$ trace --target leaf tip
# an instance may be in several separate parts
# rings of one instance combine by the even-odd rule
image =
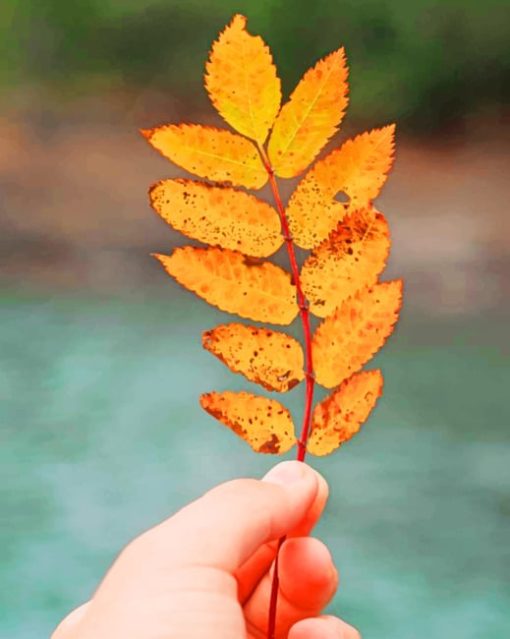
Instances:
[[[396,123],[390,123],[376,130],[384,141],[388,143],[390,155],[390,159],[393,160],[393,156],[395,148],[395,143]]]
[[[342,46],[337,49],[333,51],[328,55],[324,59],[330,58],[334,60],[342,65],[347,65],[347,58],[345,48],[346,47]]]
[[[391,123],[381,127],[380,132],[383,135],[387,135],[389,138],[389,142],[391,149],[391,154],[393,155],[395,147],[395,139],[396,127],[396,123]]]
[[[202,393],[199,398],[199,402],[201,406],[204,410],[207,410],[207,407],[209,404],[211,393],[209,392],[207,393]]]
[[[159,262],[167,269],[167,267],[168,263],[171,258],[171,256],[158,253],[150,253],[150,256],[157,260]]]
[[[383,375],[381,369],[372,369],[363,372],[364,374],[373,378],[376,385],[377,397],[381,397],[383,393],[384,384],[384,380]]]
[[[375,286],[382,292],[384,289],[390,295],[390,299],[394,294],[394,300],[395,306],[394,310],[395,316],[392,324],[393,328],[398,321],[399,317],[403,304],[403,298],[404,282],[402,278],[397,279],[383,282],[381,282]]]
[[[243,30],[246,28],[247,20],[246,16],[242,15],[244,14],[237,13],[235,14],[234,14],[227,28],[234,28],[238,29]]]
[[[158,181],[154,183],[149,187],[148,192],[149,197],[151,205],[153,205],[156,197],[157,192],[161,189],[164,182],[163,180],[158,180]]]
[[[211,352],[213,339],[213,333],[214,329],[209,329],[202,332],[202,347],[210,352]]]
[[[397,278],[399,279],[392,280],[396,289],[397,289],[400,295],[401,296],[402,296],[404,287],[404,282],[403,278]]]
[[[145,139],[150,140],[154,132],[154,129],[139,129],[140,134],[145,138]]]
[[[328,54],[321,59],[318,64],[331,64],[331,66],[336,66],[341,73],[344,81],[346,80],[349,72],[347,58],[344,45]],[[344,88],[345,93],[348,93],[349,88],[347,84]]]

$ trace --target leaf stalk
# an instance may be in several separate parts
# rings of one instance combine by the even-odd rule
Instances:
[[[312,339],[310,319],[309,304],[302,290],[299,268],[296,257],[294,244],[290,230],[286,213],[279,190],[275,173],[265,150],[260,144],[258,148],[269,178],[269,182],[281,223],[282,234],[286,245],[293,281],[296,288],[296,294],[302,326],[305,351],[305,400],[302,424],[299,438],[297,442],[297,460],[304,463],[306,455],[306,445],[310,429],[315,381],[313,366]],[[267,639],[275,639],[275,632],[279,579],[278,566],[279,552],[284,541],[285,537],[279,539],[276,553],[270,599]]]

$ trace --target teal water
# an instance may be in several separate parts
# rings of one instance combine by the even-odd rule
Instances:
[[[229,373],[200,347],[200,331],[226,318],[187,296],[169,301],[154,299],[5,298],[1,298],[0,365],[1,468],[4,478],[0,484],[0,637],[12,639],[47,637],[60,617],[87,598],[123,543],[216,483],[238,475],[261,475],[273,462],[273,458],[253,455],[246,445],[200,411],[196,396],[204,390],[244,387],[242,379]],[[328,477],[332,493],[327,512],[316,533],[330,544],[343,581],[331,609],[359,627],[366,639],[499,639],[510,636],[510,429],[508,340],[503,319],[428,320],[407,314],[378,361],[386,375],[385,397],[361,434],[335,455],[312,462]],[[289,395],[289,404],[299,412],[300,389]]]

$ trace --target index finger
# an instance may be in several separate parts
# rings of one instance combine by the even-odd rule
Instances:
[[[278,540],[274,540],[267,543],[258,548],[252,556],[236,571],[235,575],[238,585],[238,597],[240,602],[244,603],[252,593],[259,582],[269,569],[276,555],[278,543]],[[309,535],[321,516],[326,504],[329,493],[327,482],[322,476],[318,474],[318,490],[315,499],[306,513],[302,521],[298,523],[296,527],[287,534],[287,537],[300,537]]]
[[[175,567],[193,564],[218,568],[232,572],[238,568],[262,545],[287,534],[302,522],[316,497],[319,485],[318,474],[304,462],[286,461],[275,466],[262,480],[246,479],[234,480],[218,486],[184,508],[172,517],[135,540],[133,547],[143,547],[145,555],[156,558],[157,566]]]

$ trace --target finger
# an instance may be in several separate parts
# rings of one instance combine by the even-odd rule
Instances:
[[[72,639],[72,634],[86,612],[90,602],[86,602],[86,603],[73,610],[63,619],[54,632],[51,637],[51,639]]]
[[[306,619],[298,622],[291,629],[288,635],[288,639],[361,639],[361,636],[357,630],[337,617],[327,615],[319,617]]]
[[[268,571],[275,557],[278,543],[278,539],[263,545],[234,573],[238,583],[238,595],[240,603],[244,604],[266,572]],[[299,537],[306,536],[310,533],[322,514],[328,498],[329,490],[326,480],[320,475],[318,475],[318,489],[316,497],[313,503],[306,513],[302,521],[292,530],[287,535],[287,537]]]
[[[261,545],[285,535],[299,524],[314,501],[318,491],[318,474],[304,462],[286,461],[275,466],[262,480],[241,479],[228,482],[215,488],[133,542],[127,550],[128,556],[143,556],[146,563],[153,561],[159,567],[175,567],[198,564],[232,572],[239,568]]]
[[[276,630],[276,636],[285,638],[291,627],[299,620],[318,615],[333,597],[338,585],[338,575],[327,547],[318,539],[302,537],[287,540],[282,546],[279,557],[279,585]],[[262,636],[267,627],[267,618],[272,582],[272,571],[265,575],[244,607],[244,611],[248,626],[257,637],[257,632]]]

